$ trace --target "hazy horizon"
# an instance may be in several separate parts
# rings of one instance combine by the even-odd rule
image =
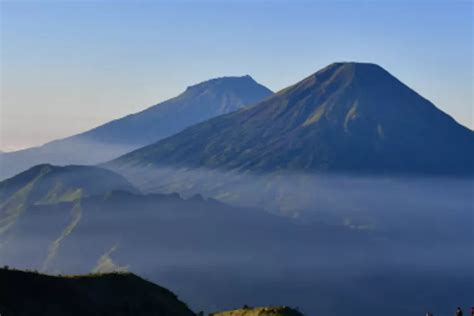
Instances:
[[[330,63],[340,61],[372,62],[380,65],[466,127],[473,129],[472,54],[472,28],[473,4],[467,1],[408,2],[388,1],[380,5],[362,1],[332,4],[322,1],[316,3],[276,1],[251,3],[247,2],[221,4],[210,1],[169,3],[165,2],[25,2],[4,1],[0,4],[1,16],[1,62],[0,151],[10,151],[35,146],[84,131],[112,120],[141,110],[177,95],[190,85],[216,77],[250,75],[258,82],[275,91],[293,84]]]

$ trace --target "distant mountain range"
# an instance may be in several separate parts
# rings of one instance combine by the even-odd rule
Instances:
[[[71,164],[94,164],[112,159],[120,155],[174,134],[193,124],[201,122],[213,117],[234,111],[242,107],[258,102],[272,94],[270,90],[255,81],[249,75],[240,77],[226,77],[209,80],[187,88],[184,92],[176,97],[153,106],[141,112],[124,117],[110,122],[80,134],[51,142],[39,147],[1,154],[0,169],[0,179],[11,176],[37,164],[50,163],[62,165]]]
[[[39,165],[0,183],[0,257],[14,259],[22,248],[17,241],[26,236],[41,233],[41,238],[35,241],[36,250],[29,250],[29,262],[36,262],[36,266],[44,271],[54,271],[54,267],[61,270],[67,269],[69,259],[80,254],[82,262],[87,262],[87,267],[101,269],[98,259],[120,241],[121,248],[114,256],[119,255],[119,262],[129,264],[142,256],[132,256],[138,245],[144,249],[162,244],[171,247],[176,243],[176,249],[182,248],[181,241],[187,240],[185,236],[199,236],[200,243],[220,248],[225,252],[240,248],[248,240],[253,239],[258,240],[262,230],[268,229],[267,236],[274,236],[276,240],[280,239],[279,234],[284,231],[290,234],[300,234],[296,226],[287,224],[287,220],[267,213],[228,206],[212,199],[206,200],[198,195],[184,200],[177,194],[160,194],[142,195],[120,175],[105,169],[89,166],[73,166],[61,167],[49,165]],[[106,228],[105,234],[86,247],[89,249],[78,253],[76,249],[84,249],[83,238],[92,238],[88,231],[97,227]],[[233,235],[219,244],[214,241],[215,235],[229,234]],[[151,235],[155,236],[152,246],[149,239]],[[254,247],[258,247],[259,242],[255,241]],[[181,231],[174,232],[177,226]],[[304,235],[311,232],[304,230]],[[206,252],[207,246],[201,250]],[[69,244],[63,247],[63,243]]]
[[[473,175],[474,133],[460,124],[377,65],[362,63],[334,63],[299,82],[281,91],[253,106],[194,125],[177,134],[127,154],[111,162],[107,165],[121,171],[140,166],[202,168],[259,172],[292,171],[373,174],[418,174]]]

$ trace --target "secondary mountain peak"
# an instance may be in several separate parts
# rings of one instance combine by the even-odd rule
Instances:
[[[473,132],[462,126],[375,63],[334,63],[251,107],[198,124],[169,138],[126,155],[114,162],[119,164],[147,164],[246,170],[264,172],[283,170],[325,172],[424,174],[473,174],[474,137]]]
[[[1,154],[0,179],[11,176],[36,164],[46,162],[59,165],[72,164],[94,164],[103,162],[140,147],[147,145],[174,134],[192,125],[216,116],[234,111],[262,100],[273,93],[270,90],[258,83],[248,75],[240,77],[225,77],[208,80],[190,87],[176,97],[152,106],[142,111],[107,123],[86,132],[67,138],[51,142],[43,146],[15,152]]]
[[[214,101],[219,100],[221,103],[219,109],[220,114],[228,113],[237,110],[246,105],[250,105],[272,94],[272,91],[256,82],[251,76],[246,75],[244,76],[237,76],[221,77],[212,79],[190,86],[181,94],[175,99],[177,100],[190,99],[199,101],[204,98],[211,99]],[[200,102],[194,102],[199,106]],[[207,101],[202,105],[206,106]]]
[[[227,76],[219,77],[207,80],[187,87],[187,91],[191,90],[195,90],[211,88],[223,88],[234,89],[237,87],[234,85],[256,85],[265,89],[263,90],[268,90],[267,88],[261,85],[257,82],[249,75],[244,75],[242,76]]]
[[[256,82],[250,75],[241,76],[221,77],[209,80],[190,86],[181,94],[175,100],[192,100],[192,104],[199,107],[201,111],[205,108],[205,111],[213,111],[209,107],[214,105],[209,105],[210,102],[219,102],[219,106],[215,111],[219,114],[226,114],[237,110],[247,105],[251,105],[266,98],[268,96],[272,94],[272,91]],[[188,109],[188,111],[193,111],[193,109]]]

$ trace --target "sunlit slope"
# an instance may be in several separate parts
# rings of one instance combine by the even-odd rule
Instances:
[[[212,313],[211,316],[303,316],[303,314],[296,310],[288,307],[257,307],[253,308],[249,307],[244,307],[244,308],[228,311]]]
[[[355,63],[334,63],[252,107],[215,118],[189,128],[171,137],[125,155],[108,165],[123,170],[139,166],[166,166],[196,168],[200,167],[216,169],[263,172],[286,171],[332,172],[341,173],[375,173],[473,175],[474,133],[457,122],[430,102],[405,85],[381,67],[373,64]]]
[[[174,134],[192,125],[216,116],[228,113],[260,101],[272,94],[270,90],[258,83],[249,76],[240,77],[226,77],[209,80],[189,87],[178,96],[152,106],[143,111],[114,120],[80,134],[50,142],[42,146],[9,153],[0,153],[0,179],[14,175],[32,166],[42,163],[48,163],[60,165],[73,164],[94,164],[106,161],[140,147],[147,145]]]
[[[35,204],[53,204],[53,203],[73,201],[83,196],[88,196],[102,194],[114,190],[121,190],[133,192],[138,192],[125,178],[109,170],[90,166],[72,166],[60,167],[46,164],[33,167],[26,171],[4,181],[0,182],[0,207],[6,207],[15,203],[14,202],[20,200],[22,205]]]
[[[115,316],[122,315],[147,316],[151,315],[168,316],[191,316],[195,314],[170,291],[143,279],[133,274],[110,274],[64,277],[47,276],[34,273],[0,269],[0,314],[7,316],[19,316],[34,315],[41,316],[88,315]]]

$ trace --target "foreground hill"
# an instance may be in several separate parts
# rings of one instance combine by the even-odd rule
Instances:
[[[358,63],[335,63],[266,99],[255,106],[209,120],[189,128],[173,136],[125,155],[108,165],[125,171],[132,166],[171,166],[195,168],[199,167],[242,171],[273,172],[278,170],[319,172],[388,174],[431,174],[472,175],[474,170],[472,159],[474,155],[474,133],[460,124],[377,65]]]
[[[249,75],[241,77],[226,77],[209,80],[187,88],[184,92],[176,97],[150,107],[144,111],[115,120],[83,133],[51,142],[39,147],[13,152],[1,154],[0,169],[0,179],[11,176],[39,163],[68,164],[93,164],[109,160],[134,149],[144,146],[180,131],[187,127],[216,116],[234,111],[244,106],[258,102],[271,94],[270,90],[254,81]]]
[[[212,313],[210,316],[304,316],[300,312],[291,308],[287,307],[257,307],[253,308],[247,307],[243,308],[229,311]]]
[[[155,315],[160,316],[190,316],[195,315],[185,304],[178,300],[177,296],[168,290],[145,280],[133,274],[123,273],[66,277],[59,277],[36,274],[36,273],[0,269],[0,314],[4,316],[62,316],[66,315],[75,316],[94,315],[109,316],[124,316],[128,315],[139,316]]]

